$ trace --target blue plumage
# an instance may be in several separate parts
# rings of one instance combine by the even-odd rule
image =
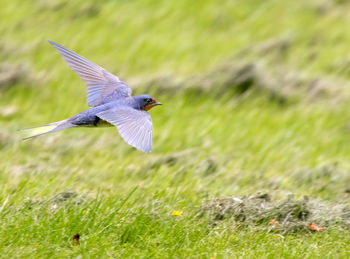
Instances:
[[[161,104],[156,99],[149,95],[145,95],[131,96],[132,91],[130,87],[116,76],[112,74],[83,57],[72,51],[54,42],[50,42],[58,51],[71,69],[75,71],[78,75],[87,85],[87,96],[88,104],[91,108],[80,113],[66,120],[61,121],[39,126],[48,129],[32,136],[30,138],[74,127],[85,127],[116,126],[121,136],[129,145],[133,146],[142,151],[148,153],[152,151],[152,120],[147,111],[153,107]]]

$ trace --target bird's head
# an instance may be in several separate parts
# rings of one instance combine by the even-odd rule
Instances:
[[[155,99],[155,98],[149,95],[139,95],[134,97],[137,103],[139,108],[143,110],[147,111],[154,107],[154,106],[161,105],[163,104],[159,102]]]

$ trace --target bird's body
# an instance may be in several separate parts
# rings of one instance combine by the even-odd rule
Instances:
[[[113,126],[112,124],[108,122],[103,120],[96,115],[100,112],[101,112],[105,111],[111,108],[111,106],[115,103],[108,103],[103,105],[91,108],[80,113],[68,119],[67,121],[74,125],[78,127],[96,127],[109,126]]]
[[[116,101],[108,102],[99,106],[93,107],[78,114],[68,119],[68,121],[74,125],[82,127],[99,127],[114,126],[114,125],[98,117],[98,113],[112,109],[121,109],[127,107],[129,107],[137,110],[141,110],[139,103],[135,97],[131,96],[132,97],[120,98]]]
[[[99,106],[93,107],[82,112],[77,114],[74,116],[68,119],[68,122],[72,123],[74,125],[81,127],[94,127],[109,126],[113,126],[112,124],[108,122],[103,120],[96,115],[100,113],[101,112],[106,111],[113,108],[124,107],[124,106],[129,103],[125,103],[125,100],[119,100],[121,101],[112,102],[104,104]],[[130,100],[131,104],[132,100]]]
[[[116,126],[120,134],[127,143],[144,152],[150,153],[152,149],[152,120],[147,111],[153,107],[161,104],[152,97],[148,95],[131,96],[131,88],[119,78],[72,51],[56,43],[50,42],[59,52],[67,63],[80,77],[87,85],[87,92],[88,104],[91,108],[80,113],[68,119],[37,127],[42,128],[48,127],[48,130],[31,136],[26,139],[31,138],[45,134],[63,130],[75,127],[93,127]]]

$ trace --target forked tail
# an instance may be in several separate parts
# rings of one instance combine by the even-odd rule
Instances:
[[[55,132],[67,129],[74,127],[76,127],[76,125],[72,124],[67,120],[64,120],[60,121],[43,125],[30,128],[22,129],[25,131],[30,131],[29,136],[22,139],[24,140],[40,136],[46,134]]]

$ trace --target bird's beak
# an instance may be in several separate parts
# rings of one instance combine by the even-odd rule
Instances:
[[[154,106],[158,105],[162,105],[162,103],[158,102],[156,102],[155,104],[154,102]]]

